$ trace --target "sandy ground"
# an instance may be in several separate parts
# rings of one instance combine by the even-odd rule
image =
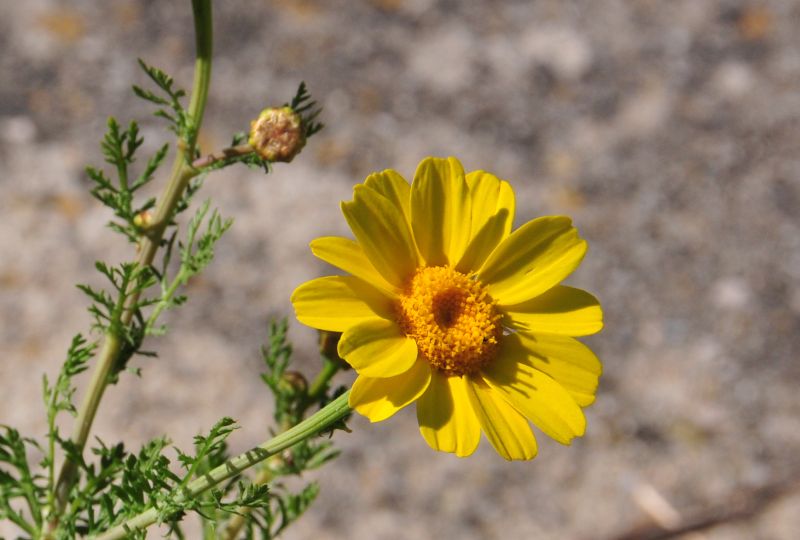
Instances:
[[[337,205],[368,172],[392,167],[409,176],[425,155],[457,155],[468,169],[486,169],[514,182],[518,196],[517,224],[544,214],[571,214],[592,248],[570,283],[596,293],[606,309],[606,330],[588,340],[606,366],[596,403],[588,411],[588,434],[567,449],[540,436],[540,455],[534,462],[507,464],[485,443],[468,461],[431,452],[417,432],[413,409],[377,426],[354,418],[352,434],[336,434],[344,456],[314,477],[323,486],[319,501],[286,538],[607,539],[656,519],[675,524],[709,508],[729,507],[759,487],[800,474],[800,363],[800,42],[798,1],[644,0],[462,2],[423,0],[227,2],[216,5],[216,61],[203,141],[204,149],[219,148],[266,104],[281,104],[304,79],[324,106],[327,127],[291,166],[279,166],[270,177],[239,167],[211,177],[204,192],[235,222],[207,273],[191,283],[189,305],[168,315],[169,335],[151,342],[161,359],[140,361],[142,380],[129,376],[108,390],[93,433],[109,442],[122,438],[132,447],[166,432],[182,447],[223,414],[239,419],[243,427],[231,440],[235,451],[263,440],[269,415],[269,397],[258,381],[260,346],[269,318],[291,314],[288,298],[296,284],[330,271],[312,258],[306,243],[316,236],[347,233]],[[84,165],[101,163],[98,145],[108,115],[141,121],[148,152],[167,140],[159,122],[128,88],[146,82],[135,63],[137,55],[172,72],[183,86],[191,82],[192,40],[188,2],[64,2],[32,0],[4,5],[0,34],[0,421],[39,437],[45,430],[39,391],[42,371],[54,375],[73,333],[87,331],[89,318],[75,282],[100,283],[92,271],[94,260],[122,261],[133,256],[103,225],[111,216],[88,196]],[[800,491],[792,491],[749,517],[685,538],[791,540],[800,532]],[[298,366],[312,374],[316,365],[312,331],[294,324]]]

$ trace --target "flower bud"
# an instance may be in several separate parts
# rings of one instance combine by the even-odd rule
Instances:
[[[152,224],[153,220],[153,216],[151,212],[147,210],[140,212],[133,218],[133,223],[136,227],[142,231],[147,230]]]
[[[268,108],[263,110],[257,119],[252,121],[248,142],[263,159],[272,162],[290,162],[302,149],[305,144],[305,135],[301,116],[290,107],[286,106],[281,108]]]
[[[341,364],[341,369],[346,369],[350,367],[338,354],[338,344],[342,334],[338,332],[323,331],[319,331],[319,349],[321,354],[330,361],[339,361]]]
[[[308,383],[304,376],[300,373],[296,371],[285,371],[280,382],[282,388],[294,395],[303,394],[307,391]]]

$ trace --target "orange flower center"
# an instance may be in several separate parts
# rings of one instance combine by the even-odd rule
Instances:
[[[418,269],[401,295],[397,308],[399,326],[405,334],[416,341],[419,353],[435,368],[448,375],[461,375],[474,373],[494,358],[502,332],[501,319],[494,302],[480,282],[449,267],[423,267]]]

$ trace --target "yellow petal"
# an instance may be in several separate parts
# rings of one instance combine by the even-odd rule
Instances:
[[[389,319],[393,317],[392,300],[378,290],[358,278],[347,276],[329,276],[312,280],[301,285],[294,292],[291,298],[298,320],[302,323],[317,329],[339,332],[343,332],[355,324],[378,317]]]
[[[394,205],[391,201],[374,190],[358,184],[354,189],[354,201],[342,203],[342,211],[355,236],[372,265],[388,282],[397,287],[402,287],[418,266],[418,256],[412,235],[401,209]]]
[[[467,382],[464,376],[446,376],[433,370],[429,387],[417,402],[417,415],[420,431],[428,444],[435,450],[454,453],[460,457],[470,456],[478,446],[480,438],[480,424],[470,402],[466,388]]]
[[[470,204],[468,187],[465,180],[463,168],[458,160],[452,157],[447,159],[437,158],[426,158],[418,166],[411,189],[411,223],[419,251],[428,266],[441,266],[460,261],[469,239],[470,223]]]
[[[428,362],[419,358],[414,364],[411,369],[400,375],[386,378],[371,378],[361,375],[354,382],[349,399],[349,406],[373,422],[378,422],[386,419],[421,396],[428,386],[431,378],[431,371]]]
[[[572,438],[583,435],[586,423],[582,410],[566,390],[548,375],[534,368],[526,362],[526,354],[515,347],[508,347],[509,343],[513,343],[513,336],[505,336],[497,358],[483,370],[484,379],[491,388],[499,393],[516,409],[530,420],[546,434],[562,444],[569,444]]]
[[[563,387],[582,408],[594,402],[598,381],[602,371],[602,366],[598,358],[587,346],[573,338],[564,336],[520,332],[513,336],[508,336],[509,342],[505,345],[510,348],[517,348],[517,357],[526,356],[526,362],[535,368],[547,374]]]
[[[321,237],[312,241],[310,245],[313,254],[322,260],[395,296],[399,289],[386,281],[374,268],[361,247],[357,242],[347,238],[339,237]]]
[[[377,318],[364,321],[347,329],[342,335],[338,345],[338,354],[361,375],[380,378],[391,377],[408,371],[413,365],[417,358],[417,347],[415,341],[405,336],[394,321]]]
[[[484,223],[492,216],[502,209],[508,210],[509,219],[504,230],[506,237],[511,231],[515,208],[515,198],[513,190],[508,182],[499,179],[495,176],[484,171],[472,171],[465,176],[470,192],[472,218],[471,229],[471,236],[474,236],[476,232],[482,228]]]
[[[484,171],[472,171],[465,176],[469,189],[471,204],[471,221],[469,243],[461,260],[456,263],[456,269],[464,273],[479,269],[492,251],[509,235],[513,222],[515,202],[513,190],[509,184]]]
[[[594,296],[583,290],[565,286],[556,286],[546,292],[526,302],[509,306],[503,306],[502,310],[505,315],[505,324],[510,327],[530,332],[536,332],[574,336],[582,336],[589,335],[599,332],[603,326],[603,317],[602,310],[598,301]]]
[[[376,191],[401,208],[407,220],[410,224],[410,193],[411,189],[409,183],[399,174],[395,170],[388,169],[381,172],[370,174],[364,182],[366,186]]]
[[[561,216],[549,216],[536,219],[527,223],[515,231],[495,249],[479,272],[478,277],[486,286],[489,293],[501,307],[520,303],[536,297],[559,283],[575,270],[585,254],[588,244],[579,237],[569,218]]]
[[[487,386],[482,380],[477,379],[470,381],[467,387],[469,398],[484,433],[489,441],[498,453],[506,460],[531,460],[537,455],[537,444],[527,419]]]

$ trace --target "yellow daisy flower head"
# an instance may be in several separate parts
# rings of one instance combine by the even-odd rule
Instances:
[[[588,247],[566,216],[538,217],[512,232],[515,202],[511,185],[484,171],[465,173],[459,160],[452,158],[427,158],[419,164],[411,186],[393,169],[373,174],[354,188],[354,199],[340,206],[356,240],[325,236],[310,243],[314,255],[352,275],[317,278],[298,287],[291,298],[299,321],[318,329],[342,333],[337,353],[359,373],[348,398],[351,407],[374,422],[384,420],[414,401],[421,433],[431,448],[467,457],[478,447],[481,431],[504,459],[532,459],[538,450],[529,422],[563,445],[584,434],[586,421],[581,408],[592,404],[602,366],[596,356],[574,337],[597,333],[602,327],[602,312],[598,301],[587,292],[558,284],[577,268]]]

